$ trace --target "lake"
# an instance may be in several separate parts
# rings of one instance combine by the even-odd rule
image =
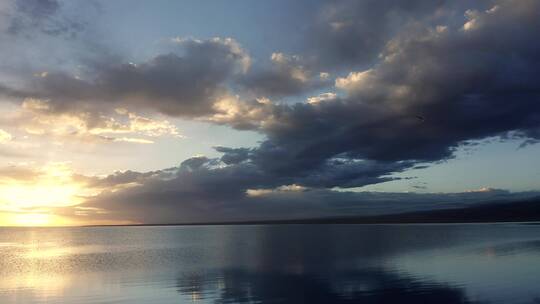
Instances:
[[[540,303],[540,225],[516,224],[453,224],[449,225],[261,225],[239,226],[88,227],[84,228],[0,228],[0,303],[313,303]]]

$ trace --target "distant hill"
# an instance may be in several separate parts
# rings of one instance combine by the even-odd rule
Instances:
[[[535,198],[513,202],[490,202],[478,204],[471,207],[423,211],[384,215],[370,216],[335,217],[321,218],[256,221],[211,222],[158,224],[148,224],[142,226],[183,225],[243,225],[266,224],[387,224],[410,223],[471,223],[494,222],[533,222],[540,221],[540,196]]]
[[[323,223],[327,222],[344,223],[363,223],[367,224],[372,223],[462,223],[485,222],[517,222],[540,221],[540,197],[527,200],[514,202],[496,202],[484,203],[469,207],[463,208],[446,209],[423,211],[364,217],[348,217],[308,220],[308,222],[314,222]]]
[[[309,219],[252,222],[250,223],[287,224],[306,224],[310,223],[317,224],[361,224],[404,223],[454,223],[509,222],[527,222],[540,221],[540,196],[523,201],[509,202],[496,202],[482,203],[471,207],[423,211],[373,216],[338,217]],[[249,222],[242,222],[234,224],[249,224]]]

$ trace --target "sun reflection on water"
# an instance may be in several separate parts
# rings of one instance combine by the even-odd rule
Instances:
[[[3,267],[0,271],[0,290],[8,291],[14,302],[20,303],[43,302],[48,302],[48,299],[62,296],[65,290],[72,280],[70,275],[61,271],[63,265],[61,259],[54,258],[66,249],[61,243],[53,241],[40,242],[38,234],[30,233],[27,238],[18,242],[4,242],[0,244],[0,253],[4,259],[0,263]],[[6,250],[11,254],[1,254]]]

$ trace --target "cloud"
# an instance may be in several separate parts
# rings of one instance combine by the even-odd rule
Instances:
[[[540,141],[540,63],[540,42],[535,37],[540,24],[540,4],[533,0],[507,1],[452,1],[412,1],[331,1],[325,4],[318,17],[309,21],[305,44],[295,56],[278,51],[272,54],[269,64],[253,65],[247,51],[232,38],[216,38],[205,40],[175,38],[173,50],[137,63],[107,60],[87,63],[77,71],[49,70],[34,72],[32,77],[14,85],[1,83],[1,93],[19,101],[36,115],[32,121],[49,119],[63,133],[89,134],[104,140],[149,143],[155,136],[179,134],[173,125],[134,114],[149,112],[225,125],[240,130],[253,130],[265,136],[259,145],[251,148],[217,147],[220,158],[192,157],[179,166],[150,174],[132,173],[133,187],[104,193],[87,203],[92,207],[111,210],[110,215],[126,213],[136,222],[151,209],[155,211],[146,221],[165,221],[179,219],[176,210],[182,210],[182,217],[195,219],[244,216],[270,216],[276,205],[291,211],[290,215],[331,213],[357,206],[355,202],[382,198],[369,195],[337,191],[396,179],[395,174],[419,166],[452,158],[457,147],[472,141],[490,137],[522,139],[525,145]],[[404,205],[405,200],[391,200],[390,194],[382,204],[366,204],[352,210],[366,211],[424,208],[422,204]],[[430,196],[426,204],[439,200],[454,201],[451,196]],[[492,190],[460,194],[460,199],[484,193],[494,194]],[[284,191],[288,185],[295,185],[307,191]],[[423,201],[424,196],[399,196],[412,201]],[[248,205],[255,196],[268,205]],[[333,209],[332,201],[344,209]],[[297,99],[276,102],[287,97]]]
[[[24,158],[30,155],[24,150],[34,147],[34,144],[23,141],[20,140],[7,131],[0,128],[0,157],[11,158]]]
[[[0,130],[0,144],[2,144],[8,142],[12,140],[12,135],[9,133],[1,129]]]
[[[82,184],[73,179],[73,172],[69,163],[61,162],[50,162],[40,166],[29,163],[22,163],[0,168],[0,211],[5,212],[20,212],[35,211],[38,209],[73,206],[82,202],[82,197],[94,192],[84,188]]]
[[[279,52],[271,55],[271,66],[252,70],[251,72],[243,76],[240,80],[240,84],[244,86],[246,90],[253,92],[261,96],[272,97],[278,97],[299,95],[304,93],[324,86],[328,84],[324,73],[322,78],[319,73],[315,73],[303,65],[302,58],[296,55],[290,56]]]
[[[307,102],[311,104],[313,104],[327,101],[336,100],[337,96],[336,93],[328,92],[327,93],[323,93],[313,97],[308,97]]]
[[[86,24],[80,18],[76,18],[65,13],[64,6],[66,5],[56,0],[6,0],[4,4],[0,7],[0,13],[4,20],[0,25],[0,32],[3,32],[12,37],[19,38],[29,38],[34,39],[40,35],[52,37],[58,37],[70,39],[75,37],[80,33],[85,30]],[[95,5],[92,0],[88,4]]]
[[[232,96],[228,95],[216,102],[214,106],[216,113],[202,119],[210,122],[223,125],[228,125],[239,130],[261,130],[262,126],[273,120],[273,113],[276,107],[276,106],[269,98],[258,98],[250,100],[243,100],[236,96]]]
[[[478,5],[483,1],[474,4],[469,1],[441,1],[417,0],[404,2],[400,1],[380,1],[374,0],[362,1],[346,0],[344,1],[326,1],[317,15],[307,20],[307,30],[304,36],[305,52],[306,57],[310,58],[313,65],[326,68],[339,70],[343,68],[365,67],[373,64],[389,40],[401,31],[416,23],[430,23],[438,21],[446,21],[447,17],[466,3],[467,6]]]
[[[151,110],[172,116],[187,117],[196,117],[214,113],[213,103],[227,92],[225,84],[232,75],[244,72],[249,66],[249,57],[233,39],[213,38],[205,41],[191,39],[175,40],[177,47],[176,52],[161,54],[141,63],[120,63],[112,62],[86,67],[88,76],[59,71],[48,71],[46,75],[41,74],[27,82],[22,88],[3,88],[2,93],[19,98],[34,98],[48,101],[48,110],[53,113],[92,112],[105,112],[121,107],[131,109]]]
[[[56,14],[60,7],[60,3],[55,0],[51,0],[37,1],[33,0],[27,1],[15,0],[17,1],[9,1],[5,3],[3,14],[8,17],[9,21],[5,29],[11,34],[15,35],[31,28],[39,28],[46,25]]]
[[[393,193],[340,191],[302,186],[290,182],[295,179],[279,178],[267,176],[251,164],[247,163],[226,165],[218,160],[199,156],[185,161],[180,166],[161,171],[142,173],[129,171],[116,173],[105,178],[94,179],[97,183],[92,185],[106,188],[114,185],[115,191],[105,191],[88,199],[82,206],[107,211],[96,218],[109,221],[119,219],[142,223],[168,223],[179,222],[253,220],[364,215],[392,214],[413,211],[466,207],[476,203],[494,201],[511,201],[538,196],[538,192],[512,193],[504,190],[488,189],[458,193]],[[118,187],[129,183],[130,187]]]
[[[540,124],[538,102],[538,57],[539,43],[530,40],[540,21],[538,2],[526,1],[516,3],[503,1],[456,22],[435,26],[428,22],[404,28],[386,41],[374,66],[364,70],[350,72],[344,77],[336,79],[336,88],[344,93],[326,95],[315,103],[278,104],[261,100],[246,103],[229,101],[230,114],[219,121],[240,128],[251,128],[266,135],[267,139],[254,149],[220,149],[224,154],[222,162],[230,166],[197,172],[195,181],[205,184],[205,178],[211,176],[212,185],[221,182],[221,178],[230,179],[239,190],[231,186],[217,187],[239,199],[247,189],[264,189],[256,193],[274,193],[276,187],[293,184],[322,190],[334,187],[349,188],[390,180],[393,173],[404,171],[420,163],[438,161],[452,157],[455,149],[464,142],[494,136],[505,138],[534,138]],[[477,19],[475,26],[465,30],[463,25]],[[174,196],[172,188],[166,199],[172,201]],[[389,210],[394,207],[380,205],[381,210]],[[243,179],[237,180],[231,177],[241,175]],[[438,201],[448,198],[440,195]],[[290,203],[292,198],[282,198]],[[198,189],[207,189],[202,184]]]
[[[20,181],[24,182],[31,181],[35,180],[39,173],[39,172],[32,168],[25,166],[8,166],[6,167],[0,167],[0,180],[4,182],[7,181]]]
[[[50,102],[37,99],[28,98],[23,101],[21,106],[9,111],[3,111],[3,116],[0,120],[0,126],[5,126],[23,133],[23,138],[30,136],[50,137],[55,140],[69,141],[71,140],[91,142],[122,142],[150,144],[154,139],[164,137],[183,138],[176,126],[166,119],[145,117],[121,108],[117,109],[109,115],[89,112],[57,113],[50,112]],[[22,148],[23,143],[12,141],[12,136],[8,133],[9,137],[5,137],[5,142],[9,142],[11,146]]]
[[[1,157],[10,158],[26,158],[30,156],[31,156],[31,154],[19,151],[21,150],[19,149],[15,149],[10,147],[6,147],[2,146],[1,148],[0,146],[0,155]]]
[[[315,169],[334,158],[348,159],[351,165],[363,160],[405,166],[420,162],[438,161],[452,157],[455,149],[464,142],[489,137],[537,139],[539,124],[538,109],[538,52],[540,45],[528,38],[534,36],[533,29],[538,27],[538,2],[524,1],[519,3],[501,2],[496,9],[490,8],[475,15],[479,21],[474,30],[463,31],[463,23],[450,26],[445,30],[428,25],[406,29],[387,42],[380,60],[373,68],[361,71],[354,71],[336,80],[336,87],[346,95],[329,94],[315,102],[293,104],[251,103],[250,110],[240,111],[228,123],[235,126],[235,120],[267,135],[267,139],[257,150],[258,162],[264,164],[264,155],[268,155],[270,168],[290,168],[294,170]],[[252,125],[244,122],[253,113],[265,113],[266,117],[254,117]]]
[[[438,161],[451,158],[456,148],[468,141],[494,136],[505,138],[532,138],[540,123],[537,90],[540,85],[537,81],[537,43],[524,38],[532,36],[539,20],[536,2],[527,1],[514,5],[503,1],[496,10],[490,8],[477,14],[475,18],[483,19],[474,32],[463,30],[463,23],[450,24],[445,29],[428,23],[405,28],[388,41],[381,50],[381,57],[373,67],[362,71],[354,71],[336,79],[336,88],[340,94],[332,92],[308,99],[307,103],[277,104],[265,99],[244,102],[236,98],[229,98],[223,106],[225,114],[212,117],[213,121],[230,125],[240,129],[251,129],[265,134],[266,138],[258,147],[250,149],[219,149],[224,153],[223,162],[245,170],[248,166],[265,177],[268,188],[291,184],[317,188],[356,187],[391,180],[393,173],[404,171],[421,163]],[[492,39],[497,32],[498,39]]]
[[[247,189],[246,191],[246,195],[252,197],[266,196],[269,195],[277,193],[296,191],[305,191],[308,189],[305,187],[294,184],[290,185],[285,185],[272,189]]]

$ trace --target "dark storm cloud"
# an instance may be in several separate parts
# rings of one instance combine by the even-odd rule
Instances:
[[[32,79],[28,88],[18,90],[5,88],[2,93],[20,97],[31,97],[47,100],[50,112],[106,111],[121,106],[127,106],[131,109],[148,109],[174,116],[193,117],[206,115],[214,112],[213,105],[226,91],[224,84],[232,75],[245,69],[249,63],[249,58],[234,40],[215,38],[207,41],[191,40],[178,41],[179,49],[176,53],[161,54],[141,64],[110,62],[106,64],[100,62],[98,66],[89,66],[83,75],[76,75],[64,72],[50,72]]]
[[[272,97],[278,97],[300,95],[331,84],[326,77],[322,77],[317,73],[304,66],[303,59],[297,56],[291,56],[281,53],[273,53],[271,57],[272,65],[254,69],[239,79],[239,83],[247,90],[263,96]]]
[[[218,152],[224,153],[220,160],[227,165],[236,164],[249,160],[252,153],[252,149],[244,148],[230,148],[226,147],[219,146],[213,148]]]
[[[389,38],[409,22],[429,16],[438,8],[443,6],[444,1],[421,0],[409,1],[347,1],[328,1],[322,8],[318,16],[311,20],[307,34],[307,53],[314,57],[317,64],[328,67],[345,65],[349,67],[370,64],[375,60]]]
[[[388,42],[380,62],[371,69],[352,73],[336,81],[336,86],[345,92],[346,96],[338,96],[315,103],[275,106],[265,110],[270,118],[254,126],[268,136],[268,140],[259,148],[259,156],[267,154],[270,161],[277,162],[283,160],[283,165],[296,169],[318,165],[327,160],[336,157],[373,160],[381,162],[422,161],[436,161],[450,157],[456,148],[467,141],[499,136],[504,138],[521,137],[529,141],[538,139],[540,103],[540,41],[532,38],[540,24],[540,4],[534,1],[504,2],[494,5],[485,11],[467,11],[468,18],[463,24],[453,27],[415,28],[401,33]],[[262,108],[269,105],[254,105]]]
[[[540,24],[540,4],[536,1],[521,1],[517,2],[502,2],[486,11],[468,11],[469,20],[460,28],[439,28],[403,33],[392,40],[383,54],[385,60],[378,66],[361,74],[352,74],[340,83],[348,93],[349,100],[389,110],[380,121],[365,128],[353,128],[352,132],[359,132],[363,129],[369,129],[373,139],[385,138],[351,151],[370,158],[392,160],[414,159],[435,160],[450,156],[452,149],[462,141],[501,135],[513,130],[518,135],[534,137],[539,124],[540,76],[538,72],[540,44],[536,39],[530,39]]]
[[[250,149],[242,148],[235,149],[222,147],[217,147],[216,151],[224,153],[219,160],[226,165],[249,168],[250,172],[256,172],[267,181],[258,184],[262,187],[266,184],[285,185],[294,183],[303,186],[321,188],[344,187],[342,188],[358,187],[392,180],[397,178],[386,176],[392,173],[399,172],[411,166],[411,162],[381,162],[328,155],[323,156],[319,154],[312,156],[305,156],[303,152],[299,152],[290,147],[275,146],[271,141],[265,141],[259,147]]]
[[[225,165],[217,160],[200,157],[196,157],[183,162],[179,167],[146,173],[129,172],[119,173],[102,179],[104,183],[117,185],[135,181],[139,186],[122,189],[114,192],[105,192],[88,200],[83,207],[107,211],[96,216],[102,219],[112,220],[121,218],[135,222],[160,223],[210,221],[303,218],[331,216],[390,214],[412,211],[455,208],[488,201],[511,201],[537,196],[538,192],[522,193],[511,193],[507,191],[494,189],[483,189],[462,193],[440,194],[353,192],[338,191],[316,188],[308,188],[293,184],[286,184],[299,179],[280,176],[272,176],[249,163]]]
[[[419,24],[435,26],[439,24],[456,25],[464,21],[463,12],[468,9],[477,9],[482,10],[490,7],[494,1],[488,0],[473,1],[415,0],[410,1],[378,0],[357,1],[351,0],[331,0],[324,1],[318,14],[307,20],[307,29],[304,39],[305,48],[303,52],[306,58],[310,59],[312,65],[327,69],[340,71],[344,68],[354,68],[370,66],[376,61],[390,39],[404,30]]]

